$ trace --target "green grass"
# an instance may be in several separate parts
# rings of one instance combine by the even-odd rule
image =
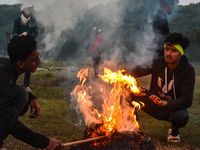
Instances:
[[[83,139],[84,126],[77,126],[78,120],[76,113],[69,107],[70,103],[70,94],[79,81],[76,77],[77,72],[84,66],[80,65],[76,70],[69,71],[68,67],[71,67],[72,63],[58,62],[45,62],[40,66],[47,69],[37,71],[31,75],[31,85],[32,93],[37,96],[40,102],[41,108],[41,112],[40,116],[34,119],[29,119],[29,111],[22,117],[20,117],[20,120],[34,131],[45,135],[49,137],[54,137],[63,142],[68,142]],[[170,144],[166,142],[167,135],[167,131],[170,125],[170,123],[164,121],[160,121],[153,118],[141,111],[139,113],[141,131],[148,134],[150,136],[153,143],[157,149],[168,150],[175,149],[180,150],[189,149],[191,150],[196,149],[200,149],[199,141],[200,137],[200,122],[199,118],[200,110],[199,108],[200,104],[199,100],[200,98],[200,73],[199,64],[195,64],[196,76],[196,80],[193,105],[189,109],[190,118],[188,123],[185,127],[180,130],[181,142],[177,144]],[[6,140],[4,146],[10,150],[27,150],[36,149],[16,139],[10,135]],[[137,79],[139,85],[148,89],[150,81],[150,75],[142,78]],[[18,81],[19,85],[23,83],[23,76],[20,76]]]

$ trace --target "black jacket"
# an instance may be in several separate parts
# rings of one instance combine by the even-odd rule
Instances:
[[[32,146],[36,147],[45,148],[48,146],[49,142],[49,138],[46,137],[40,134],[36,133],[32,131],[22,123],[18,120],[19,116],[19,112],[14,108],[14,102],[15,98],[18,94],[20,92],[20,88],[17,84],[16,86],[16,81],[18,77],[17,71],[15,65],[8,58],[0,57],[0,148],[2,144],[4,139],[10,134]],[[32,100],[36,98],[36,97],[29,92],[29,100]]]
[[[195,73],[194,69],[190,64],[185,56],[183,55],[179,63],[175,69],[171,72],[166,63],[164,57],[158,58],[154,60],[152,66],[148,68],[144,69],[141,67],[136,67],[131,70],[130,71],[131,75],[135,77],[139,77],[151,74],[152,75],[151,79],[150,94],[154,94],[158,96],[167,101],[168,101],[168,108],[176,110],[177,109],[186,109],[190,107],[192,105],[194,88],[195,82]],[[173,82],[174,79],[174,84]]]
[[[30,20],[26,23],[28,24],[22,25],[21,20],[21,16],[17,17],[14,21],[13,34],[14,35],[18,35],[24,33],[22,32],[26,32],[34,37],[37,37],[38,33],[38,29],[37,24],[35,19],[31,16]]]
[[[170,33],[169,28],[169,26],[167,16],[165,13],[160,10],[158,10],[156,15],[154,17],[152,23],[153,30],[155,34],[154,43],[155,43],[157,47],[156,48],[158,52],[159,56],[163,56],[164,54],[164,42],[165,36],[169,34]]]

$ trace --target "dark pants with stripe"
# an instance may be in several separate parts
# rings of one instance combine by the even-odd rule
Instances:
[[[147,96],[132,96],[131,99],[133,101],[142,102],[146,105],[140,109],[143,111],[154,118],[158,119],[159,120],[164,120],[172,123],[172,134],[173,136],[177,136],[179,133],[179,128],[183,127],[187,124],[189,116],[189,115],[187,110],[173,110],[166,107],[161,107],[156,104]]]

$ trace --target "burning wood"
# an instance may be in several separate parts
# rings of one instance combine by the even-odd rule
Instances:
[[[102,138],[106,136],[99,136],[100,139],[96,138],[99,141],[95,141],[90,138],[88,139],[89,141],[82,143],[76,143],[80,145],[78,145],[69,147],[68,149],[71,150],[123,150],[155,150],[155,149],[154,145],[150,142],[150,137],[149,137],[145,134],[141,132],[136,132],[138,133],[132,132],[115,132],[108,138]],[[102,125],[95,125],[89,128],[86,128],[85,133],[85,139],[86,137],[91,135],[86,134],[89,132],[90,134],[94,129],[94,127],[98,128]]]
[[[134,102],[134,101],[130,104],[127,100],[130,96],[130,92],[140,94],[141,90],[136,81],[132,76],[123,75],[121,70],[114,72],[106,68],[104,70],[104,75],[99,75],[100,79],[96,80],[95,79],[95,83],[89,82],[88,77],[88,69],[84,69],[79,72],[77,76],[80,80],[79,84],[75,88],[71,94],[72,98],[71,99],[72,103],[76,102],[74,106],[77,112],[82,112],[86,126],[85,134],[85,138],[94,138],[104,136],[108,137],[108,138],[85,144],[76,149],[85,149],[96,149],[110,149],[111,146],[114,149],[138,149],[139,146],[144,147],[140,144],[148,141],[148,145],[151,147],[146,149],[155,149],[149,142],[147,136],[139,131],[139,125],[136,119],[135,112],[135,108],[145,107],[142,103]],[[117,143],[121,144],[123,148],[118,148],[121,147]]]

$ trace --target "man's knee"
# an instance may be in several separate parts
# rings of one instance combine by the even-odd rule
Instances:
[[[188,112],[187,110],[177,110],[179,111],[175,111],[171,116],[169,120],[171,122],[179,126],[179,127],[183,127],[187,124],[188,120],[189,117]]]

